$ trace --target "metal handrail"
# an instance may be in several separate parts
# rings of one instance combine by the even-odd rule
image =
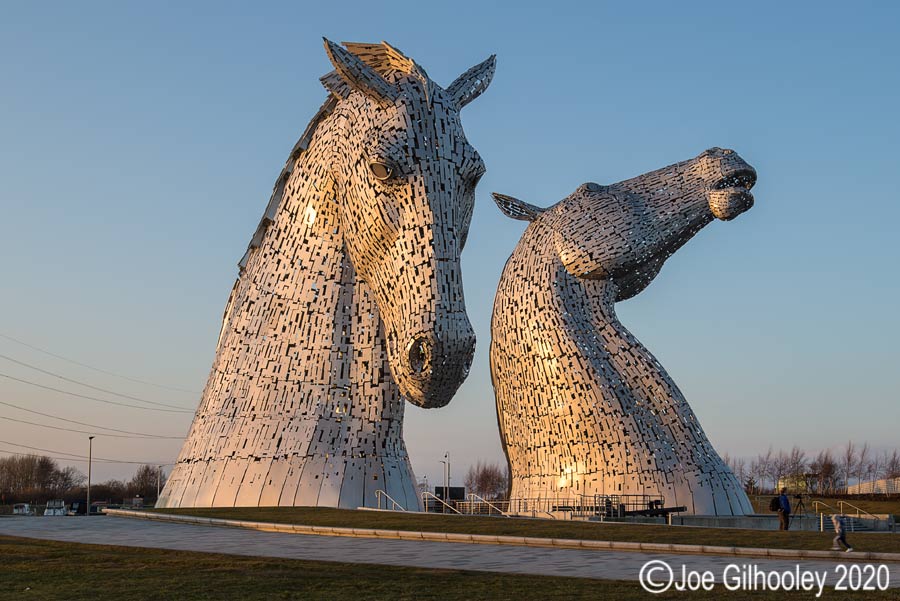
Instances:
[[[815,500],[813,502],[814,508],[814,512],[819,513],[826,513],[824,512],[818,511],[818,506],[821,505],[828,508],[832,510],[832,512],[838,513],[842,513],[837,509],[830,505],[821,501]]]
[[[404,512],[407,510],[394,499],[383,490],[379,489],[375,491],[375,494],[379,510],[382,509],[382,496],[391,501],[392,505],[390,511],[396,511],[399,507],[399,510]]]
[[[844,509],[844,505],[851,507],[857,511],[855,518],[860,520],[863,513],[875,522],[876,526],[882,519],[846,501],[839,500],[839,507],[837,509],[830,505],[821,501],[814,501],[814,510],[820,515],[820,531],[824,531],[824,516],[825,512],[818,511],[818,506],[821,505],[830,509],[832,513],[836,513],[842,515],[846,515]],[[856,523],[852,520],[849,521],[850,532],[854,532]]]
[[[861,513],[866,515],[875,520],[879,520],[881,519],[866,511],[852,504],[842,500],[839,501],[840,511],[843,515],[843,506],[846,505],[855,509],[856,509],[857,513],[856,517],[859,518]]]
[[[496,511],[501,515],[505,517],[512,517],[504,512],[498,507],[489,501],[478,495],[474,493],[470,493],[466,496],[469,498],[470,503],[475,503],[474,499],[476,499],[480,502],[485,504]]]
[[[815,500],[813,501],[814,513],[818,513],[819,519],[819,531],[824,533],[825,529],[825,523],[824,518],[825,512],[818,509],[819,505],[826,507],[832,510],[833,513],[837,513],[839,511],[830,505],[821,501]]]
[[[449,509],[457,514],[462,515],[462,513],[432,493],[426,491],[422,492],[422,496],[423,504],[427,513],[427,506],[428,508],[427,499],[432,498],[440,503]]]

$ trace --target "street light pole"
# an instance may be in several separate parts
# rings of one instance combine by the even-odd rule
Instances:
[[[92,441],[94,438],[94,436],[89,436],[89,456],[88,467],[87,490],[86,516],[89,517],[90,516],[91,504],[90,494],[91,490],[91,479],[92,457]]]
[[[445,480],[445,496],[448,497],[444,500],[449,500],[450,495],[449,491],[450,483],[450,455],[448,450],[445,454],[446,473]]]

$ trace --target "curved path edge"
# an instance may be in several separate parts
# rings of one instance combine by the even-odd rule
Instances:
[[[729,556],[782,559],[813,559],[820,560],[900,562],[900,553],[865,552],[777,549],[660,543],[567,539],[432,532],[350,528],[236,520],[117,509],[105,509],[108,516],[145,520],[250,529],[262,531],[327,536],[459,543],[594,550],[605,550]]]

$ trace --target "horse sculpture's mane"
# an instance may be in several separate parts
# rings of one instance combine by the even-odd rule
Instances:
[[[334,69],[319,79],[330,93],[328,98],[315,114],[292,149],[286,162],[275,182],[270,199],[244,255],[238,264],[240,274],[254,250],[258,248],[268,227],[273,223],[284,196],[285,184],[300,156],[306,151],[320,124],[331,115],[341,100],[349,96],[352,90]],[[378,44],[343,42],[344,47],[383,77],[389,81],[400,75],[413,75],[419,78],[427,94],[434,84],[421,67],[397,49],[385,42]]]

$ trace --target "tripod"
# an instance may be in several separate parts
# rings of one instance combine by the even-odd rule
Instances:
[[[798,514],[802,517],[806,514],[806,509],[802,494],[798,494],[793,496],[796,502],[791,513],[789,520],[789,527],[792,526],[795,519]]]

